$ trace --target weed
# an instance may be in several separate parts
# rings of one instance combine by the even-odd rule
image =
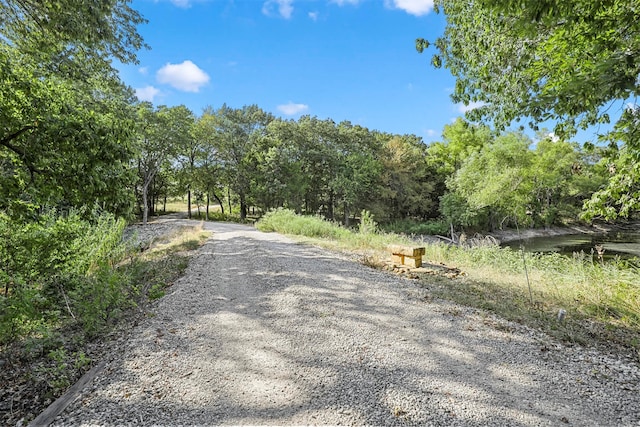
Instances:
[[[155,300],[161,298],[165,296],[165,290],[166,284],[162,283],[157,283],[153,285],[152,285],[148,291],[147,294],[149,299],[151,300]]]

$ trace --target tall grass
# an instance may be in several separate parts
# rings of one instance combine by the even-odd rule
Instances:
[[[468,248],[439,243],[435,244],[423,244],[426,248],[425,262],[461,269],[464,273],[462,277],[452,280],[441,277],[427,276],[422,281],[437,296],[493,311],[505,317],[538,327],[567,340],[583,342],[597,341],[602,342],[610,341],[640,350],[640,271],[635,267],[618,263],[600,263],[590,255],[578,254],[571,258],[557,254],[524,254],[518,251],[493,245]],[[354,232],[318,217],[304,217],[287,210],[280,209],[267,214],[256,226],[262,231],[274,231],[313,238],[312,242],[342,249],[375,251],[379,260],[386,259],[385,247],[390,244],[416,245],[415,241],[396,234],[375,232]],[[557,319],[558,310],[563,310],[568,314],[561,323]],[[529,281],[525,276],[524,261],[528,267]]]
[[[338,223],[327,221],[318,216],[303,216],[287,209],[279,208],[264,215],[256,224],[257,229],[267,232],[277,232],[285,234],[301,236],[318,239],[324,239],[327,246],[349,249],[366,249],[383,250],[391,243],[400,241],[409,245],[410,239],[401,236],[376,232],[372,226],[363,227],[362,231],[354,231],[344,228]]]

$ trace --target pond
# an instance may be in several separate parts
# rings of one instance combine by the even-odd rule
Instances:
[[[584,234],[553,236],[545,236],[507,242],[502,245],[516,249],[520,249],[521,245],[524,244],[525,251],[545,253],[554,252],[569,255],[582,251],[586,254],[597,253],[596,246],[601,246],[604,250],[603,259],[612,259],[616,258],[634,260],[640,258],[640,232],[614,232],[603,234]]]

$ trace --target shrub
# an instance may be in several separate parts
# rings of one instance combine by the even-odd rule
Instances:
[[[58,324],[68,317],[75,318],[78,322],[96,325],[97,312],[105,308],[104,304],[95,305],[94,312],[85,308],[96,302],[98,298],[107,299],[112,304],[119,300],[120,291],[112,289],[121,283],[108,274],[112,266],[124,256],[124,247],[121,243],[125,222],[106,214],[95,217],[92,221],[85,220],[76,211],[63,216],[50,212],[41,216],[38,221],[26,223],[13,220],[5,215],[0,215],[0,277],[4,294],[0,300],[0,342],[5,342],[35,333],[46,325]]]
[[[391,223],[387,224],[382,227],[385,231],[402,234],[423,235],[449,235],[449,226],[447,222],[443,220],[433,220],[422,222],[410,219],[406,219],[404,220],[398,220]]]

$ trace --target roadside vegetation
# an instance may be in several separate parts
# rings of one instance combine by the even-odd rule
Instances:
[[[640,359],[640,270],[627,264],[613,262],[603,263],[591,254],[576,254],[573,258],[554,254],[531,254],[500,247],[488,242],[473,247],[452,245],[441,243],[420,243],[426,247],[425,266],[427,272],[417,273],[423,286],[431,291],[432,297],[447,299],[493,312],[508,319],[541,329],[565,341],[589,345],[613,345],[633,352]],[[372,219],[365,213],[360,229],[349,229],[318,217],[300,216],[289,210],[276,210],[265,215],[255,226],[262,231],[272,231],[303,237],[304,241],[334,249],[350,250],[362,253],[363,263],[378,268],[384,268],[389,256],[384,250],[388,244],[414,245],[419,243],[406,236],[379,231]],[[462,271],[454,279],[438,273],[444,266]]]
[[[107,338],[127,334],[128,325],[144,314],[149,303],[163,296],[166,288],[182,275],[188,264],[190,252],[199,247],[207,236],[199,225],[177,230],[172,234],[162,236],[140,245],[135,235],[123,240],[125,222],[108,214],[95,214],[89,221],[76,212],[60,215],[50,212],[39,217],[39,222],[28,222],[19,226],[0,215],[0,251],[4,288],[0,297],[0,357],[3,369],[0,375],[0,400],[6,403],[0,412],[3,425],[15,425],[22,415],[31,418],[48,403],[60,395],[100,358]]]

